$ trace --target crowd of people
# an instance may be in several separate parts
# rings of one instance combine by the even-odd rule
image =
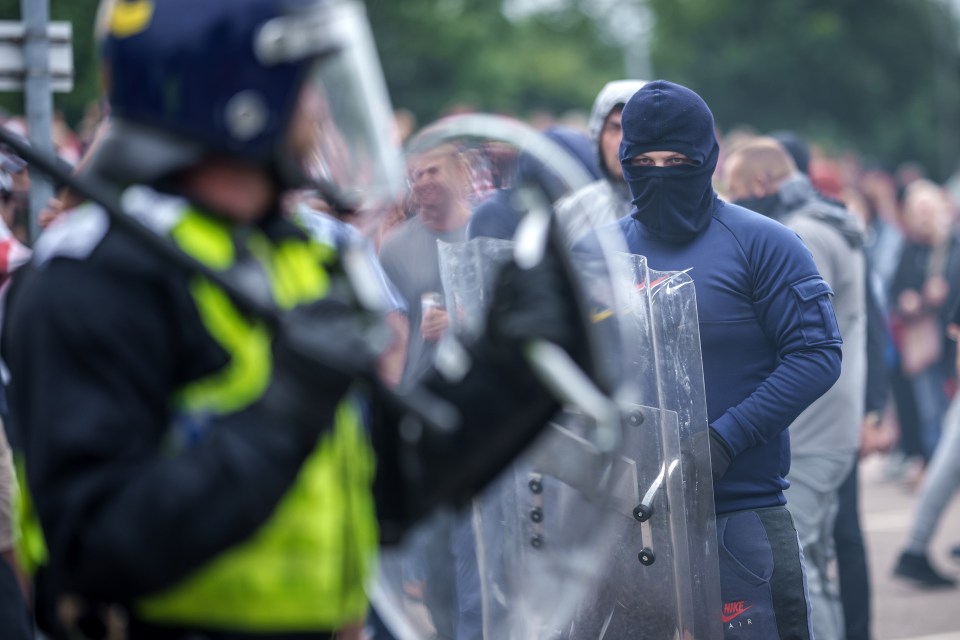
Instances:
[[[725,130],[696,91],[670,82],[610,79],[585,117],[537,125],[595,181],[555,203],[574,251],[590,252],[600,234],[614,233],[658,270],[693,270],[699,311],[717,525],[724,635],[732,639],[745,619],[765,638],[870,639],[870,579],[858,513],[859,465],[866,456],[884,455],[888,478],[916,491],[916,514],[893,573],[919,587],[956,588],[951,570],[931,564],[928,549],[941,517],[960,486],[960,349],[960,172],[940,185],[907,159],[897,168],[874,167],[852,152],[827,149],[788,130],[761,132],[742,125]],[[345,379],[282,350],[269,356],[262,327],[245,323],[229,300],[131,247],[120,233],[97,228],[96,214],[65,187],[39,218],[48,244],[26,269],[40,241],[30,237],[30,166],[10,150],[0,150],[0,278],[17,292],[2,340],[12,407],[0,406],[4,420],[19,422],[10,440],[28,452],[26,473],[46,539],[37,543],[37,528],[14,532],[10,491],[17,491],[11,449],[1,437],[0,553],[0,627],[31,636],[24,612],[38,599],[30,578],[43,575],[42,596],[80,593],[99,603],[134,603],[131,637],[175,639],[241,623],[263,636],[210,632],[209,638],[286,638],[288,629],[319,631],[303,638],[390,638],[375,612],[367,619],[360,575],[368,569],[376,518],[382,531],[400,530],[451,495],[412,496],[391,448],[359,439]],[[499,147],[443,145],[407,158],[407,198],[384,215],[339,218],[326,194],[301,190],[278,201],[272,181],[289,168],[258,151],[232,164],[236,139],[256,140],[260,130],[198,153],[178,140],[165,157],[176,166],[132,165],[120,151],[131,139],[150,144],[185,131],[163,102],[148,105],[137,66],[116,69],[112,99],[119,125],[94,105],[74,130],[58,115],[51,132],[58,155],[74,166],[88,161],[98,130],[122,162],[95,161],[102,177],[153,175],[136,202],[168,215],[154,220],[183,250],[225,274],[246,255],[258,261],[301,244],[268,268],[280,306],[315,302],[323,297],[298,228],[332,246],[364,245],[387,303],[388,344],[377,353],[375,368],[384,387],[404,391],[429,381],[432,391],[471,408],[483,428],[493,419],[515,435],[499,456],[514,455],[557,407],[501,343],[492,359],[475,354],[478,374],[453,382],[437,370],[438,348],[449,329],[437,245],[480,237],[512,239],[520,220],[512,191],[524,179],[550,180],[528,159]],[[337,601],[318,612],[298,601],[276,609],[269,599],[231,620],[242,607],[227,584],[277,548],[299,502],[273,513],[284,496],[305,500],[310,491],[331,501],[356,501],[342,524],[356,534],[340,572],[306,584],[305,596]],[[420,541],[423,566],[412,589],[430,612],[439,639],[481,640],[483,629],[473,534],[468,520],[452,519],[439,539]],[[341,488],[298,470],[318,468],[341,455],[370,461],[373,451],[394,482],[385,499],[367,494],[373,469],[358,463]],[[315,376],[335,390],[321,408],[301,406],[288,387],[277,390],[251,363],[271,357],[289,378]],[[205,253],[203,241],[219,247],[229,236],[186,202],[199,202],[251,231],[235,254]],[[52,634],[87,633],[114,613],[82,608],[65,624],[62,610],[38,612]],[[461,500],[490,479],[487,471],[463,478],[457,456],[424,471],[457,486]],[[157,541],[156,530],[199,516],[216,497],[224,520],[219,530],[185,525],[177,536]],[[549,300],[523,328],[526,336],[571,310],[563,301]],[[58,382],[75,407],[49,408],[31,386]],[[313,520],[298,545],[339,545],[323,536],[329,523]],[[248,103],[245,120],[188,123],[198,130],[259,125]],[[409,112],[397,111],[394,130],[401,141],[417,129]],[[217,375],[227,354],[249,368],[234,377]],[[249,430],[256,419],[280,423],[277,439]],[[25,118],[6,114],[2,126],[26,137]],[[480,437],[459,444],[462,455],[483,453]],[[155,451],[164,451],[164,464],[138,469]],[[55,259],[65,254],[85,266],[72,272]],[[178,421],[175,444],[164,437],[167,419]],[[150,539],[157,555],[141,559],[143,539]],[[125,432],[131,420],[145,424],[142,435]],[[112,44],[121,51],[130,38],[118,31]],[[437,577],[439,556],[455,575]],[[235,439],[204,439],[216,427]],[[496,388],[496,409],[479,389]],[[277,460],[287,466],[285,475],[269,476]],[[17,539],[33,553],[12,554]],[[310,425],[335,422],[333,434]],[[238,486],[248,492],[220,500]],[[950,553],[960,561],[960,538]]]
[[[888,478],[906,483],[918,492],[917,514],[909,540],[896,565],[895,575],[925,587],[954,587],[955,578],[931,565],[926,552],[939,518],[955,492],[960,474],[956,402],[951,405],[957,379],[955,339],[960,332],[960,247],[957,220],[960,179],[940,186],[908,162],[893,172],[863,165],[852,152],[834,157],[785,130],[767,136],[741,126],[718,138],[715,166],[702,178],[724,198],[793,227],[813,253],[818,270],[830,287],[844,344],[843,367],[846,383],[838,383],[790,426],[792,458],[786,502],[803,544],[810,598],[824,598],[812,608],[819,637],[869,638],[869,584],[856,506],[858,461],[874,453],[885,455]],[[365,228],[396,296],[398,347],[390,380],[395,384],[417,379],[427,368],[448,321],[442,304],[420,304],[429,296],[443,300],[437,260],[422,261],[423,252],[436,253],[437,239],[448,242],[483,236],[511,239],[520,217],[498,202],[513,180],[510,165],[494,154],[478,161],[477,151],[450,146],[410,161],[410,193],[405,205],[373,229]],[[556,141],[565,141],[572,153],[597,180],[589,189],[562,200],[557,210],[574,235],[630,215],[633,200],[619,160],[622,107],[645,82],[613,81],[599,93],[587,126],[550,124],[546,132]],[[5,279],[29,258],[29,166],[9,150],[2,155],[0,191],[3,201],[2,267]],[[75,134],[58,116],[55,140],[58,154],[73,165],[84,155],[96,129],[88,122]],[[478,621],[448,625],[449,638],[478,638]],[[40,225],[45,227],[63,212],[58,200],[45,209]],[[7,116],[3,125],[21,135],[26,134],[23,117]],[[450,541],[452,553],[469,550],[468,543]],[[840,585],[830,581],[834,561],[838,561]],[[432,263],[431,273],[410,273]],[[638,253],[651,254],[650,246],[636,246]],[[397,121],[406,122],[410,115],[401,111]],[[951,553],[960,558],[960,539]],[[672,266],[687,266],[687,257]]]

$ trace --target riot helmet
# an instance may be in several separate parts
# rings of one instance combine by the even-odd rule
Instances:
[[[121,183],[156,182],[209,156],[222,155],[268,169],[283,187],[297,187],[319,179],[368,197],[392,196],[404,183],[399,151],[392,146],[391,109],[362,3],[349,0],[103,0],[98,21],[103,63],[103,74],[112,125],[94,164],[94,170],[108,180]]]

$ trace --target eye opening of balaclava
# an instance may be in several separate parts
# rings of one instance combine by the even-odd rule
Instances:
[[[712,186],[712,178],[719,155],[719,147],[714,130],[713,116],[705,102],[696,93],[685,87],[663,80],[658,80],[647,84],[633,95],[624,107],[622,116],[623,136],[619,153],[625,180],[630,188],[634,210],[631,215],[659,238],[680,242],[691,240],[709,225],[717,199]],[[640,166],[631,164],[634,157],[651,151],[670,151],[684,154],[691,160],[691,164],[663,167]]]

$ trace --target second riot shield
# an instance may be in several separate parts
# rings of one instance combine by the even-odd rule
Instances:
[[[720,605],[706,413],[694,290],[687,274],[650,272],[643,258],[626,254],[618,236],[596,229],[582,237],[564,236],[575,275],[592,315],[608,370],[618,372],[608,390],[598,395],[585,378],[582,384],[546,351],[527,354],[546,383],[566,401],[545,433],[463,510],[438,512],[415,528],[400,545],[381,553],[379,577],[372,588],[374,606],[398,639],[436,638],[500,640],[634,638],[718,638]],[[508,261],[522,262],[531,220],[545,212],[548,221],[555,203],[581,186],[559,146],[543,143],[541,134],[502,119],[461,117],[447,120],[413,143],[411,175],[413,218],[403,232],[433,225],[440,204],[467,200],[473,216],[463,237],[442,230],[434,235],[440,279],[418,300],[407,300],[423,314],[410,330],[426,336],[434,308],[442,308],[447,326],[443,337],[408,354],[410,376],[428,348],[431,361],[454,358],[459,347],[482,334],[497,272]],[[472,226],[494,219],[501,234],[471,233]],[[469,183],[439,184],[436,176],[462,174]],[[482,217],[496,204],[496,218]]]
[[[618,521],[606,560],[606,576],[593,594],[585,599],[574,618],[569,638],[721,638],[719,575],[707,419],[695,292],[691,278],[685,272],[660,272],[649,269],[644,256],[622,254],[618,262],[620,283],[630,292],[619,308],[597,308],[597,315],[618,314],[624,333],[620,354],[632,379],[620,388],[624,431],[619,452],[627,477],[613,492],[612,506]]]
[[[581,601],[568,626],[555,637],[619,639],[634,638],[642,628],[644,637],[719,638],[720,605],[717,548],[710,468],[706,410],[695,293],[691,278],[686,273],[650,271],[644,257],[620,253],[611,266],[598,265],[594,256],[574,254],[584,282],[593,283],[595,321],[602,322],[616,316],[618,331],[616,356],[625,378],[618,388],[623,430],[616,461],[611,467],[610,493],[604,520],[608,551],[603,557],[603,577]],[[513,485],[501,489],[497,527],[480,530],[508,564],[518,563],[535,531],[510,529],[510,521],[521,522],[534,490],[556,485],[536,502],[566,509],[578,509],[577,501],[563,499],[564,490],[576,482],[575,464],[556,464],[557,460],[569,461],[577,445],[561,436],[563,428],[557,425],[553,445],[532,453],[513,469]],[[477,238],[469,242],[442,245],[441,253],[448,304],[458,309],[456,330],[468,333],[477,330],[472,321],[488,297],[493,274],[509,253],[510,242]],[[488,520],[491,506],[480,500],[474,510],[477,524]],[[617,286],[616,296],[607,288]]]

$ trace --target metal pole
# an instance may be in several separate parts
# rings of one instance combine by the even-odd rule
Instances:
[[[24,88],[26,116],[30,143],[36,149],[48,155],[53,155],[54,149],[52,137],[53,105],[48,64],[48,46],[49,0],[21,0],[21,12],[25,30],[24,53],[25,79]],[[39,172],[32,172],[30,189],[29,238],[31,245],[39,234],[38,215],[53,195],[53,185],[46,176]]]
[[[624,45],[623,49],[625,73],[627,78],[644,80],[648,81],[653,78],[652,63],[649,48],[649,37],[647,33]]]
[[[641,0],[630,3],[631,16],[629,20],[621,23],[621,49],[624,60],[624,68],[627,78],[651,81],[654,77],[654,71],[652,67],[651,42],[653,31],[654,14],[650,8],[647,0]],[[619,13],[619,8],[614,11]]]

